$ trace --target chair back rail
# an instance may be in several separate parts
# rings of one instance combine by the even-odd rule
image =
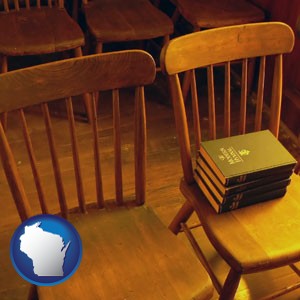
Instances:
[[[8,0],[3,0],[3,7],[5,12],[16,11],[20,11],[20,9],[24,8],[24,4],[26,9],[30,9],[33,7],[41,8],[41,0],[32,1],[28,0],[23,1],[17,0],[10,1]],[[62,0],[52,1],[54,0],[47,0],[47,1],[43,6],[53,7],[64,8],[64,1]]]
[[[161,56],[164,61],[164,68],[170,76],[188,70],[239,59],[254,57],[287,53],[292,51],[294,43],[294,39],[292,29],[286,24],[279,22],[262,22],[260,23],[247,24],[218,28],[194,33],[179,37],[171,40]],[[178,58],[175,64],[174,57]],[[202,55],[199,55],[200,51]]]
[[[273,56],[274,62],[271,100],[270,101],[270,109],[269,128],[276,137],[278,137],[280,119],[282,91],[282,54],[291,52],[294,45],[294,33],[288,25],[278,22],[246,24],[213,29],[189,34],[172,40],[163,48],[161,56],[161,64],[163,71],[169,75],[171,90],[181,152],[181,157],[185,178],[188,183],[193,182],[193,173],[190,149],[190,143],[186,113],[179,76],[180,72],[192,71],[191,92],[193,115],[195,145],[197,150],[200,146],[204,131],[200,123],[201,106],[198,102],[198,94],[196,84],[195,68],[207,67],[208,103],[208,139],[215,139],[217,135],[217,127],[214,70],[214,66],[223,66],[225,78],[224,83],[224,122],[223,129],[224,137],[233,134],[231,115],[232,106],[231,97],[231,74],[232,64],[238,60],[242,60],[240,102],[239,106],[240,112],[237,133],[242,134],[246,133],[247,117],[247,98],[248,92],[247,79],[249,59],[260,57],[257,90],[256,109],[253,130],[260,130],[262,126],[262,121],[266,60],[266,56]]]
[[[69,210],[60,158],[61,147],[57,147],[56,138],[57,132],[54,131],[48,105],[52,100],[65,99],[70,139],[70,143],[78,203],[81,212],[87,212],[82,169],[82,162],[73,111],[72,97],[87,92],[92,93],[92,113],[91,128],[94,162],[95,180],[97,204],[99,208],[104,207],[104,201],[101,164],[100,163],[100,152],[98,118],[96,111],[96,92],[101,91],[111,90],[113,98],[112,106],[113,116],[113,138],[116,203],[123,204],[123,196],[120,111],[120,102],[119,89],[130,87],[135,87],[134,154],[135,164],[135,182],[136,204],[144,204],[145,198],[146,131],[144,88],[142,87],[153,82],[155,75],[155,64],[153,58],[144,51],[136,50],[130,50],[65,60],[14,71],[0,75],[0,112],[7,112],[17,110],[20,118],[22,130],[41,210],[42,213],[50,213],[45,197],[45,185],[43,186],[37,160],[29,127],[25,117],[25,108],[35,105],[40,106],[42,112],[51,160],[60,212],[63,217],[67,218]],[[0,123],[0,152],[4,170],[20,216],[22,221],[32,215],[32,210],[25,191],[15,158],[6,133]]]

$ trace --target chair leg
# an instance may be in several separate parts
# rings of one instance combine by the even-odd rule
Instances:
[[[99,54],[103,52],[103,43],[99,42],[97,42],[96,49],[96,53]],[[97,112],[98,108],[100,93],[98,92],[96,93],[95,94],[95,102],[96,110]]]
[[[8,61],[7,56],[2,56],[1,69],[1,73],[5,73],[8,72]],[[4,130],[6,131],[7,127],[7,112],[0,114],[0,121],[2,124]]]
[[[219,300],[229,300],[234,299],[235,294],[239,284],[241,278],[241,274],[236,272],[236,271],[231,268],[228,275],[226,279],[222,290],[220,296]]]
[[[163,39],[163,46],[169,42],[170,40],[170,36],[169,35],[165,35]]]
[[[73,3],[72,10],[72,17],[77,23],[78,19],[78,14],[79,4],[78,0],[73,0],[72,3]]]
[[[98,54],[103,52],[103,43],[101,43],[97,42],[96,49],[96,53]]]
[[[91,95],[89,93],[85,93],[84,95],[83,93],[83,98],[85,106],[85,108],[87,116],[88,122],[91,122],[92,115],[91,100]],[[79,47],[75,49],[75,55],[76,57],[80,57],[83,56],[81,47]]]
[[[176,24],[180,16],[180,13],[177,7],[176,7],[174,12],[171,17],[171,18],[173,22],[173,24]]]
[[[170,224],[168,228],[175,234],[178,234],[181,229],[181,223],[185,223],[190,217],[194,211],[194,210],[193,206],[188,202],[190,201],[186,201],[182,206]]]
[[[163,42],[162,49],[168,42],[169,44],[170,39],[170,35],[165,35],[163,38]],[[161,71],[161,66],[159,66],[159,70]]]
[[[38,296],[37,287],[36,285],[31,285],[30,288],[27,299],[30,300],[38,300]]]

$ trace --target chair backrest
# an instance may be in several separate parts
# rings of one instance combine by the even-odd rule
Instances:
[[[132,196],[135,188],[135,197],[137,205],[144,203],[145,197],[146,129],[144,93],[143,86],[152,83],[155,77],[155,64],[153,58],[144,51],[132,50],[76,58],[45,64],[6,73],[0,75],[0,113],[4,112],[15,111],[20,119],[21,135],[4,131],[0,122],[0,153],[4,170],[16,205],[20,216],[22,220],[28,218],[33,212],[25,190],[23,182],[28,182],[31,170],[33,180],[28,192],[33,197],[32,189],[36,187],[42,213],[52,213],[53,209],[49,206],[49,202],[53,201],[55,185],[59,202],[56,206],[65,218],[69,211],[66,194],[66,189],[72,184],[77,195],[79,208],[82,212],[86,211],[85,189],[95,191],[95,196],[89,196],[97,200],[98,207],[103,207],[104,203],[100,159],[101,151],[102,162],[107,166],[106,175],[114,174],[116,199],[117,204],[123,204],[122,163],[122,153],[127,150],[125,159],[131,161],[128,152],[132,149],[134,161],[131,173],[126,173],[135,184],[130,191]],[[112,90],[112,129],[113,143],[103,153],[99,141],[99,132],[96,109],[96,91]],[[124,89],[133,92],[126,96],[126,101],[130,101],[129,96],[134,96],[134,110],[135,116],[132,127],[134,143],[127,142],[121,149],[121,126],[119,96],[119,88],[135,87],[135,93],[130,89]],[[90,124],[75,124],[71,97],[85,93],[92,93],[92,108],[93,118]],[[66,109],[68,120],[60,118],[58,123],[54,125],[54,119],[50,117],[48,103],[56,99],[65,99]],[[45,126],[35,122],[32,127],[28,126],[24,108],[34,107],[26,111],[26,115],[35,115]],[[14,137],[23,135],[24,147],[17,141],[18,152],[14,158],[13,151]],[[53,189],[49,190],[49,168],[53,167]],[[76,129],[80,126],[84,126],[82,135],[76,138]],[[96,190],[91,182],[93,172],[94,173]],[[101,96],[101,103],[107,110],[107,105]],[[23,156],[22,149],[27,150],[29,156]],[[16,121],[10,129],[16,131]],[[37,115],[35,105],[40,107]],[[51,159],[43,157],[48,153]],[[52,200],[46,201],[46,194]],[[39,169],[48,175],[40,174]],[[23,164],[24,170],[19,173]],[[9,144],[9,137],[13,139]],[[17,165],[22,160],[22,165]]]
[[[190,138],[188,130],[188,122],[178,73],[189,71],[191,75],[191,89],[195,146],[198,150],[205,131],[202,126],[208,123],[208,135],[210,139],[215,139],[220,132],[217,128],[217,104],[214,85],[214,65],[222,64],[225,76],[223,118],[224,137],[237,133],[242,134],[246,132],[247,119],[247,76],[249,59],[260,57],[255,119],[253,121],[254,127],[247,131],[261,130],[264,101],[264,92],[266,56],[272,56],[274,66],[273,70],[272,93],[270,103],[269,129],[278,137],[280,118],[282,94],[282,54],[292,51],[294,43],[294,34],[290,27],[284,23],[274,22],[264,23],[248,24],[218,28],[190,34],[172,40],[164,48],[161,55],[161,67],[169,76],[176,124],[181,154],[181,158],[185,180],[189,183],[193,182],[193,173],[191,155]],[[202,100],[199,104],[196,82],[195,69],[207,66],[208,101],[207,105],[208,115],[208,122],[200,122],[199,111],[202,116],[205,105]],[[242,60],[241,83],[241,96],[239,104],[232,102],[231,91],[231,82],[230,78],[232,62],[237,60]],[[232,120],[231,111],[239,105],[239,121]],[[238,129],[234,132],[233,123],[238,123]]]
[[[14,11],[18,11],[22,8],[30,9],[31,7],[35,7],[39,8],[42,6],[55,7],[64,8],[64,1],[62,0],[54,0],[56,1],[50,0],[12,0],[3,0],[1,3],[2,9],[0,10],[7,12]]]

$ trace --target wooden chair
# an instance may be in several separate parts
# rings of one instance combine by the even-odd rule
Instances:
[[[9,132],[5,132],[0,123],[0,152],[4,169],[21,221],[41,211],[32,201],[34,184],[27,184],[31,198],[27,197],[21,175],[26,173],[24,183],[28,183],[29,174],[32,169],[42,213],[58,213],[70,220],[78,230],[83,244],[83,257],[80,267],[72,277],[65,282],[53,287],[38,287],[37,292],[39,299],[209,299],[213,292],[212,284],[207,274],[190,249],[182,245],[160,221],[151,209],[144,205],[146,190],[146,126],[144,92],[143,86],[152,83],[155,77],[155,64],[153,58],[146,52],[139,50],[130,50],[70,59],[10,72],[0,75],[0,112],[16,110],[19,115],[30,163],[23,157],[14,158],[11,145],[8,140]],[[113,90],[113,145],[105,149],[107,138],[100,148],[97,115],[95,111],[95,97],[93,97],[92,108],[93,117],[90,124],[78,124],[91,132],[89,139],[76,135],[76,126],[73,115],[71,97],[87,92],[94,93],[99,90],[103,92],[107,90]],[[134,143],[130,144],[123,134],[126,145],[121,146],[121,129],[119,88],[135,87],[135,93],[133,101],[127,96],[126,101],[131,101],[134,107],[134,130],[130,130]],[[31,131],[25,118],[25,107],[28,114],[36,112],[29,109],[33,104],[41,108],[45,124],[45,131],[49,144],[50,157],[47,158],[41,130]],[[56,126],[49,114],[48,103],[57,98],[65,99],[69,120],[60,120]],[[105,195],[110,195],[115,186],[115,201],[104,201]],[[53,164],[54,181],[52,190],[50,186],[52,181],[49,170]],[[54,204],[55,184],[60,206]],[[34,146],[37,142],[40,146],[34,154]],[[17,166],[16,159],[22,159],[22,165]],[[93,199],[88,204],[86,199]],[[38,136],[34,139],[34,131]],[[69,126],[70,138],[67,133]],[[44,170],[43,175],[38,169]],[[103,189],[106,182],[107,190]],[[100,151],[102,156],[100,165]]]
[[[218,0],[213,0],[209,1],[205,0],[170,0],[176,7],[173,17],[174,22],[181,16],[192,25],[194,32],[201,30],[248,23],[260,22],[265,20],[265,14],[261,9],[246,0],[228,0],[224,1]],[[190,88],[191,78],[191,74],[187,72],[184,79],[183,90],[184,99],[186,99]],[[251,86],[254,74],[254,61],[251,61],[249,68],[248,86]]]
[[[84,44],[84,36],[79,26],[68,14],[64,7],[64,1],[60,0],[55,2],[48,0],[45,5],[39,0],[36,1],[36,5],[33,5],[34,2],[28,0],[22,1],[17,0],[15,1],[3,0],[3,11],[0,12],[0,54],[2,59],[1,72],[4,73],[8,71],[8,57],[31,55],[39,55],[60,52],[68,50],[74,50],[76,57],[82,56],[82,50],[81,48]],[[90,114],[88,95],[85,95],[84,98],[87,115]],[[3,124],[6,124],[6,117],[5,113],[2,117]],[[25,3],[25,7],[21,6]]]
[[[158,9],[148,0],[116,0],[112,1],[108,0],[83,0],[83,10],[89,32],[96,41],[96,53],[101,53],[103,50],[103,44],[115,42],[140,41],[150,40],[156,38],[163,37],[163,45],[169,40],[169,36],[173,31],[173,24],[170,18]]]
[[[300,213],[299,199],[300,195],[300,177],[293,174],[291,183],[286,194],[283,198],[235,210],[230,212],[217,215],[194,181],[193,165],[196,159],[191,150],[191,143],[190,138],[194,137],[195,149],[199,149],[202,139],[214,139],[222,135],[222,130],[217,130],[217,124],[216,111],[224,111],[223,136],[243,134],[247,131],[253,131],[261,130],[262,124],[265,69],[266,56],[272,55],[274,60],[273,88],[270,104],[270,122],[268,127],[277,138],[279,131],[282,87],[282,63],[283,53],[291,52],[294,44],[294,33],[287,24],[273,22],[231,26],[189,34],[172,40],[163,48],[161,56],[161,64],[163,69],[169,76],[183,171],[183,178],[180,183],[180,189],[186,200],[184,204],[168,228],[176,234],[183,228],[192,242],[199,256],[210,273],[214,286],[220,295],[220,299],[233,299],[242,275],[290,265],[299,275],[299,270],[292,264],[300,260],[300,225],[299,221]],[[195,244],[195,239],[185,223],[195,211],[211,244],[230,267],[230,271],[223,285],[213,272],[198,245]],[[260,62],[255,120],[247,118],[246,88],[247,74],[247,59],[260,56]],[[191,69],[192,77],[192,98],[193,126],[189,126],[178,74]],[[230,70],[231,62],[238,59],[243,61],[241,99],[239,103],[231,101],[230,76]],[[215,96],[213,64],[225,63],[225,87],[224,106],[220,107],[216,101]],[[208,87],[208,102],[206,107],[203,98],[198,104],[198,98],[195,74],[195,69],[207,67]],[[231,115],[232,110],[239,108],[239,121],[233,119]],[[280,291],[273,296],[292,290],[300,285],[299,281],[295,286]],[[205,120],[205,106],[208,110],[207,120]]]

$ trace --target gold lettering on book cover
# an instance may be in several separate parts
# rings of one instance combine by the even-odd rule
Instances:
[[[246,149],[241,149],[243,150],[239,150],[238,152],[241,156],[245,156],[250,154],[250,151]]]
[[[243,160],[241,156],[246,155],[247,155],[251,152],[248,150],[244,149],[239,151],[236,151],[232,146],[225,149],[224,147],[223,147],[218,150],[220,150],[222,154],[217,156],[219,157],[219,159],[223,161],[224,160],[226,159],[229,164],[232,165],[234,164],[243,162]],[[239,154],[240,152],[241,151],[242,154]]]

